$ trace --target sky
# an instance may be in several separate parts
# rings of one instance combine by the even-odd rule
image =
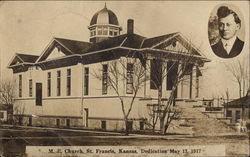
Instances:
[[[135,33],[147,37],[152,37],[175,32],[180,32],[186,37],[192,41],[211,62],[207,63],[203,68],[203,78],[201,84],[201,89],[202,97],[207,98],[218,97],[222,97],[228,88],[231,98],[235,98],[239,97],[238,92],[238,87],[229,71],[224,66],[238,61],[245,62],[245,67],[249,68],[249,1],[182,1],[106,1],[107,8],[113,11],[118,18],[119,23],[123,29],[122,34],[126,32],[127,19],[134,19]],[[12,77],[12,71],[7,68],[10,61],[16,53],[23,53],[27,54],[40,55],[54,37],[58,37],[76,40],[89,41],[89,34],[88,26],[93,15],[104,7],[105,1],[25,1],[21,2],[17,1],[0,1],[0,62],[1,66],[0,73],[0,79],[4,80]],[[244,49],[240,55],[232,59],[222,59],[214,55],[211,49],[208,38],[208,20],[210,15],[222,4],[228,5],[235,9],[242,19],[242,27],[239,35],[244,37],[245,42]]]

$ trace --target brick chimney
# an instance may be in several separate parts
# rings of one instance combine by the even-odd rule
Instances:
[[[134,20],[132,19],[128,19],[127,24],[127,34],[133,34],[134,32]]]

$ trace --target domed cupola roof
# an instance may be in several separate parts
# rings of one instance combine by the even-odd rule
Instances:
[[[105,3],[105,7],[101,10],[94,14],[94,15],[91,20],[90,25],[91,27],[91,25],[100,24],[104,24],[119,25],[119,23],[116,15],[111,10],[107,9],[106,5]]]

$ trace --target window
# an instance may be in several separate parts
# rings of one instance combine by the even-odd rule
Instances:
[[[126,93],[129,94],[133,94],[133,64],[131,63],[127,63],[127,72],[126,87]]]
[[[132,131],[133,127],[133,121],[128,121],[127,124],[128,131]]]
[[[88,68],[84,68],[84,95],[88,95],[89,93],[89,68],[87,67]]]
[[[108,66],[109,65],[105,64],[103,66],[103,70],[102,85],[102,94],[107,94],[108,86]]]
[[[90,30],[90,35],[91,37],[96,35],[96,33],[95,28]]]
[[[38,106],[42,106],[42,83],[36,83],[36,105]]]
[[[118,32],[114,32],[114,36],[117,36],[118,34]]]
[[[69,96],[71,95],[71,69],[67,69],[67,85],[66,90],[67,88],[66,95]]]
[[[232,117],[232,111],[231,110],[227,110],[226,113],[226,117]]]
[[[162,69],[161,62],[159,60],[154,59],[150,61],[152,62],[151,63],[150,66],[151,64],[150,75],[151,78],[150,83],[150,89],[158,89],[162,83]]]
[[[29,82],[29,96],[32,97],[32,79],[30,79]]]
[[[47,96],[50,97],[51,95],[51,72],[48,72],[47,75]]]
[[[103,35],[108,35],[108,27],[103,27]]]
[[[113,36],[113,31],[111,29],[109,32],[110,37],[111,36]]]
[[[70,128],[70,119],[66,119],[66,127],[69,128]]]
[[[19,97],[22,97],[22,75],[19,75]]]
[[[0,117],[1,119],[4,118],[4,112],[0,112]]]
[[[116,30],[112,27],[110,27],[109,30],[109,34],[110,36],[114,36],[114,31]]]
[[[57,96],[60,96],[61,94],[61,71],[57,71]]]
[[[173,62],[171,61],[167,63],[167,80],[166,78],[167,82],[167,86],[166,89],[168,90],[172,90],[173,86],[174,86],[174,82],[175,82],[178,70],[178,66],[177,62]]]
[[[140,121],[140,130],[144,130],[144,121]]]
[[[106,121],[101,121],[101,129],[107,130],[106,129]]]
[[[97,31],[98,35],[102,35],[102,27],[97,27]]]
[[[56,126],[59,127],[60,127],[60,119],[56,119]]]
[[[32,126],[32,117],[29,117],[29,121],[28,126]]]
[[[235,121],[238,122],[239,122],[240,118],[241,118],[240,111],[236,111],[236,117]]]

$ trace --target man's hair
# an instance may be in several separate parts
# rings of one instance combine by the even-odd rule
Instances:
[[[222,7],[218,8],[217,13],[217,15],[219,19],[222,18],[223,18],[231,14],[234,16],[234,19],[236,23],[241,25],[241,21],[237,14],[232,10],[230,9],[226,6],[220,6]]]

